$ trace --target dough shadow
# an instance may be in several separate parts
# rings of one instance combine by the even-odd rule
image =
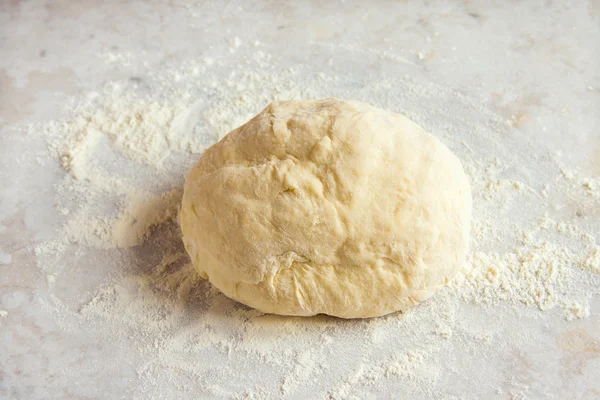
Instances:
[[[210,283],[195,273],[185,249],[181,238],[181,234],[177,218],[173,218],[152,227],[147,237],[138,245],[129,248],[129,259],[127,268],[131,268],[131,274],[150,289],[154,295],[166,304],[175,305],[186,312],[197,313],[207,310],[210,306],[210,294],[213,290]]]

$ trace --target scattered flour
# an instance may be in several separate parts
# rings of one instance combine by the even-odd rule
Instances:
[[[596,240],[597,224],[575,224],[598,205],[598,180],[566,167],[534,149],[515,151],[510,146],[510,124],[452,91],[408,77],[398,80],[382,80],[366,85],[341,76],[316,73],[303,65],[280,72],[269,67],[270,56],[256,49],[249,63],[223,69],[218,60],[206,58],[164,68],[160,73],[142,70],[129,80],[109,83],[101,90],[72,99],[71,118],[30,127],[28,134],[48,142],[48,157],[67,172],[56,188],[55,205],[62,222],[54,238],[35,248],[39,267],[47,277],[49,293],[39,301],[52,312],[64,332],[77,332],[84,323],[112,341],[127,336],[140,361],[135,371],[136,398],[160,398],[199,387],[212,397],[250,398],[283,397],[308,398],[312,392],[331,399],[376,397],[379,381],[395,382],[406,396],[455,398],[442,389],[444,376],[451,373],[440,361],[440,353],[465,341],[482,352],[505,343],[483,327],[476,331],[460,322],[467,305],[493,305],[506,315],[526,307],[547,311],[560,308],[566,321],[590,316],[590,298],[599,291],[600,253]],[[276,99],[328,97],[354,98],[407,114],[449,145],[461,157],[471,181],[475,201],[472,252],[459,278],[431,300],[408,312],[365,321],[344,321],[322,315],[308,319],[265,315],[229,300],[197,275],[183,250],[176,221],[184,175],[204,149]],[[69,297],[60,289],[72,281],[81,282],[101,264],[107,273],[95,279],[89,293]],[[565,196],[579,207],[576,213],[555,221],[546,213]],[[128,67],[134,62],[132,56],[106,53],[105,62]],[[532,172],[522,160],[538,156],[539,166]],[[243,41],[232,38],[232,51],[243,51]],[[516,386],[507,390],[522,395],[523,389]]]
[[[593,237],[580,231],[575,225],[555,221],[546,216],[539,218],[539,224],[530,230],[519,232],[521,239],[512,251],[503,253],[475,251],[470,256],[463,274],[450,285],[461,298],[478,303],[491,303],[496,304],[503,302],[520,303],[524,305],[536,306],[541,310],[549,310],[558,305],[566,310],[572,308],[571,294],[577,271],[574,266],[593,269],[597,263],[598,249]],[[550,240],[549,236],[558,236],[558,240]],[[579,315],[589,314],[589,310]]]

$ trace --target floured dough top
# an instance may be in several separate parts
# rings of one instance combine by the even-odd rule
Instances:
[[[456,273],[467,253],[472,199],[469,185],[459,160],[441,142],[404,116],[352,101],[327,99],[312,101],[289,101],[273,103],[246,124],[236,129],[206,151],[186,179],[180,219],[185,246],[196,268],[227,296],[264,312],[306,316],[322,313],[345,318],[378,316],[407,308],[429,297]]]

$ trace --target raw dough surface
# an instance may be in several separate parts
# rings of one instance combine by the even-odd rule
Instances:
[[[247,123],[231,132],[218,143],[207,150],[186,178],[180,220],[185,246],[196,268],[227,296],[266,313],[306,316],[322,313],[345,318],[373,317],[408,308],[428,298],[453,277],[463,262],[467,251],[472,204],[470,187],[459,160],[438,140],[406,117],[354,101],[327,99],[312,101],[287,101],[273,103]]]

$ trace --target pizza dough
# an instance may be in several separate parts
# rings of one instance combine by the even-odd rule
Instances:
[[[470,188],[460,162],[441,142],[405,117],[358,102],[333,99],[310,101],[286,101],[273,103],[246,124],[236,129],[206,151],[186,179],[180,217],[184,244],[197,270],[228,297],[267,313],[306,316],[322,313],[345,318],[373,317],[408,308],[432,295],[453,277],[463,262],[467,252],[472,202]]]

